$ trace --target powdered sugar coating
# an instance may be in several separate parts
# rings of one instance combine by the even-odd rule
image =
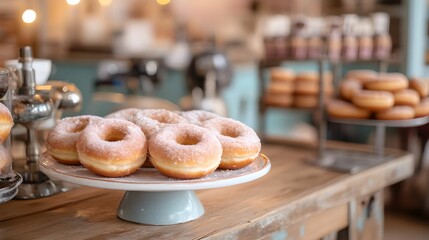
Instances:
[[[46,146],[49,151],[53,149],[65,149],[72,150],[76,151],[76,142],[80,136],[82,131],[91,124],[99,122],[104,120],[100,117],[88,115],[81,115],[83,116],[69,117],[61,119],[48,135],[46,143]]]
[[[172,165],[183,164],[187,162],[191,165],[205,162],[211,159],[218,159],[220,161],[222,150],[222,146],[213,133],[208,130],[193,124],[178,124],[166,126],[149,140],[149,150],[153,156],[162,156],[162,158],[170,160]],[[181,142],[188,140],[194,144],[182,144]]]
[[[12,128],[14,124],[12,116],[10,111],[4,104],[0,103],[0,143],[2,143],[9,135]]]
[[[80,157],[82,152],[95,158],[102,157],[101,160],[108,162],[115,162],[129,159],[131,155],[135,154],[139,155],[139,158],[146,155],[147,149],[147,144],[145,136],[140,129],[140,128],[131,122],[121,119],[116,119],[113,118],[109,119],[105,119],[93,125],[88,126],[82,133],[77,144],[77,149]]]
[[[125,108],[127,109],[122,109],[115,112],[109,114],[104,117],[107,118],[112,118],[121,119],[125,120],[132,121],[132,119],[134,119],[136,113],[140,111],[141,111],[141,109],[135,108]]]
[[[229,154],[236,155],[240,155],[244,154],[249,155],[254,155],[258,154],[261,148],[261,143],[259,138],[254,130],[246,125],[238,121],[229,118],[219,117],[204,122],[203,127],[204,127],[214,132],[216,136],[222,144],[223,151],[223,155]]]
[[[8,150],[2,145],[0,145],[0,175],[6,173],[10,170],[11,170],[12,158]]]
[[[191,123],[194,124],[201,126],[204,122],[214,118],[220,117],[220,116],[214,113],[202,110],[193,110],[189,111],[185,111],[181,113],[181,117],[182,116]]]
[[[183,123],[187,123],[187,120],[178,114],[164,109],[143,109],[136,113],[131,121],[141,128],[144,133],[148,139],[162,128],[169,125],[174,124]]]

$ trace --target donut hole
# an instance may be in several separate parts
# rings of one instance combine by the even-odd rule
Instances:
[[[115,142],[120,141],[124,139],[126,135],[126,133],[118,129],[109,129],[104,135],[102,139],[105,141],[110,142]]]
[[[236,138],[240,136],[240,132],[235,128],[222,128],[220,132],[221,135],[232,138]]]
[[[196,136],[189,135],[187,134],[183,134],[185,135],[180,135],[176,138],[176,142],[181,145],[195,145],[199,143],[201,139]]]

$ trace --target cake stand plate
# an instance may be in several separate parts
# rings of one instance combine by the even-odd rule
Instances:
[[[6,202],[12,199],[18,192],[18,187],[22,182],[22,176],[15,172],[11,172],[0,176],[0,203]]]
[[[218,170],[207,176],[199,179],[187,180],[181,180],[169,178],[163,175],[157,170],[153,168],[141,168],[136,172],[129,176],[120,178],[111,178],[98,176],[81,166],[72,166],[60,164],[45,152],[39,160],[40,170],[51,178],[87,186],[110,189],[125,190],[126,192],[118,208],[118,217],[125,220],[143,224],[158,225],[169,225],[187,222],[201,217],[204,213],[204,208],[194,191],[195,190],[225,187],[239,184],[251,181],[259,178],[268,173],[271,167],[270,161],[266,156],[262,154],[251,164],[244,168],[236,170]]]

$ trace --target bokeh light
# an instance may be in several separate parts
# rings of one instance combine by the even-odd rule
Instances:
[[[172,1],[170,0],[156,0],[159,5],[166,5],[170,3]]]
[[[109,6],[112,2],[112,0],[98,0],[98,3],[103,6]]]
[[[36,19],[37,15],[35,11],[31,9],[28,9],[24,11],[22,15],[22,20],[26,23],[33,23]]]
[[[76,5],[80,3],[80,0],[66,0],[67,4],[72,5]]]

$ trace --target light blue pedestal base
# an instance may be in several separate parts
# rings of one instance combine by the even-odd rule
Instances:
[[[157,192],[135,191],[127,191],[124,196],[118,208],[118,217],[125,220],[138,223],[152,225],[169,225],[182,223],[194,220],[198,218],[204,214],[204,209],[199,199],[193,191],[163,191]]]

